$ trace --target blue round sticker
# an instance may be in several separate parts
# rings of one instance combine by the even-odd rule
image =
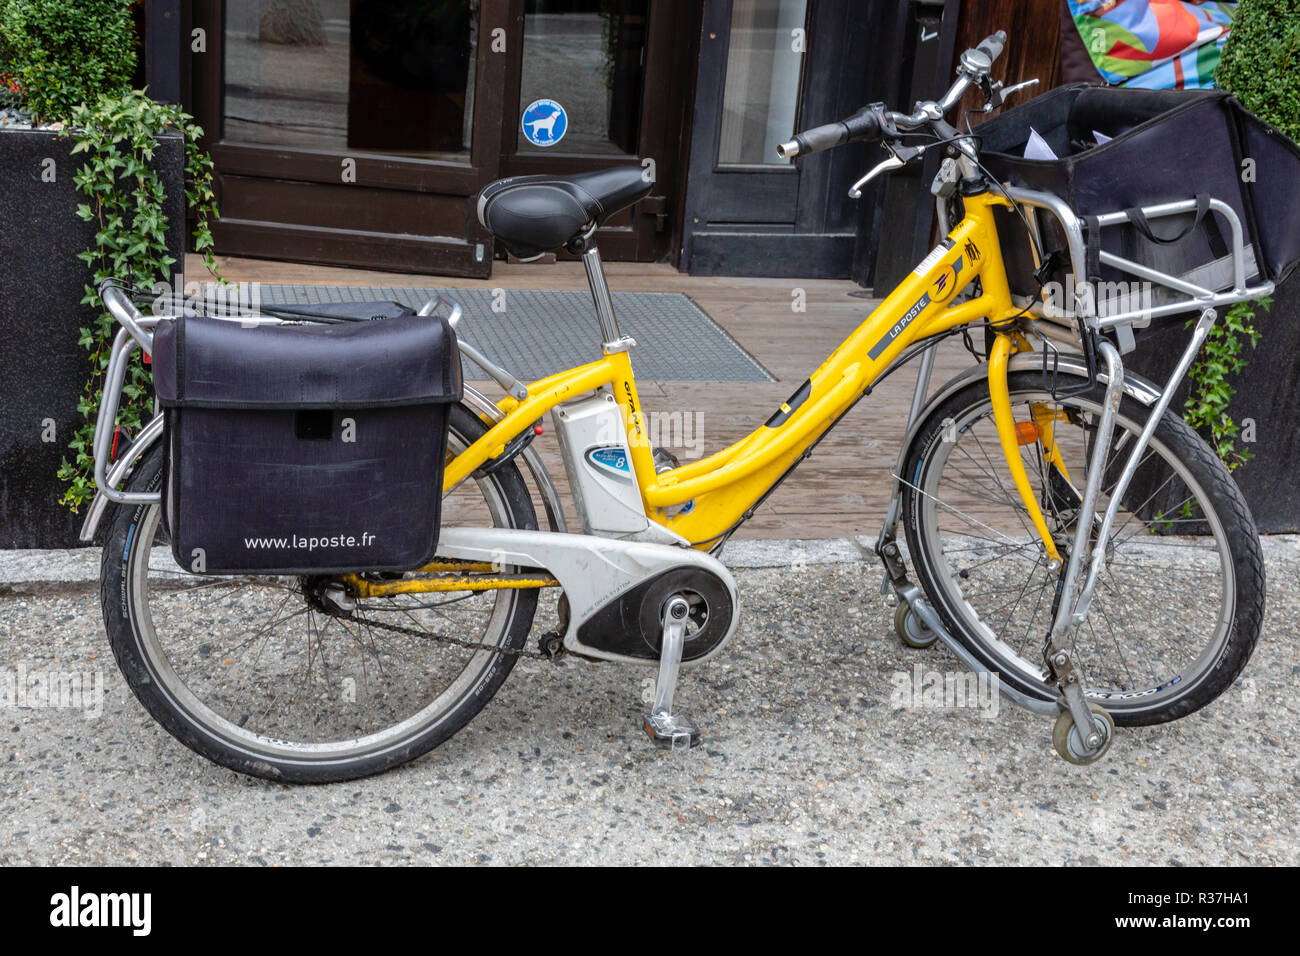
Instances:
[[[522,129],[527,140],[535,146],[544,147],[553,146],[561,140],[567,130],[567,115],[561,104],[549,99],[539,99],[530,104],[525,110],[522,117]]]

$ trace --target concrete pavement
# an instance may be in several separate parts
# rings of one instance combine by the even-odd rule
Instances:
[[[745,616],[736,639],[720,658],[686,674],[679,690],[680,706],[703,726],[705,744],[686,755],[654,752],[639,729],[642,691],[652,671],[567,660],[560,666],[525,659],[486,710],[455,738],[421,760],[380,777],[332,786],[291,787],[240,777],[191,753],[159,728],[133,698],[109,653],[92,584],[98,554],[0,555],[0,663],[6,670],[75,669],[100,680],[98,711],[0,706],[0,864],[89,863],[214,864],[581,863],[948,863],[1293,864],[1300,862],[1296,727],[1300,711],[1290,683],[1300,672],[1295,636],[1300,619],[1300,543],[1294,538],[1266,539],[1270,601],[1264,636],[1242,680],[1207,708],[1176,724],[1123,730],[1107,759],[1088,770],[1067,765],[1050,750],[1050,722],[1003,703],[994,717],[979,708],[901,709],[890,697],[897,675],[962,669],[946,650],[909,651],[894,637],[876,566],[861,561],[860,542],[751,542],[730,557],[741,585]],[[794,546],[802,550],[796,570],[785,565]]]

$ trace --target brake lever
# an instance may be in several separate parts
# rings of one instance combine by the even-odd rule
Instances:
[[[890,152],[890,157],[879,164],[854,183],[847,194],[849,198],[855,200],[860,199],[862,195],[862,187],[882,173],[900,168],[923,153],[927,147],[917,147],[905,146],[900,143],[886,144],[885,148]]]
[[[985,103],[980,112],[985,113],[991,112],[1003,106],[1007,98],[1013,94],[1028,87],[1038,84],[1039,78],[1033,78],[1003,89],[1001,83],[994,83],[985,90]]]
[[[847,194],[850,199],[856,200],[862,197],[862,187],[882,173],[903,167],[906,163],[896,155],[892,155],[879,164],[853,184]]]

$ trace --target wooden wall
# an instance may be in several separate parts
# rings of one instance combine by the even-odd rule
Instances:
[[[953,65],[955,69],[961,53],[999,29],[1008,33],[1007,47],[994,65],[992,76],[1008,86],[1036,77],[1040,83],[1015,95],[1007,105],[1014,106],[1061,83],[1060,35],[1064,0],[964,0],[961,5]],[[979,91],[970,91],[962,102],[962,109],[978,109],[983,103]],[[969,118],[973,127],[985,117],[975,112]],[[955,115],[949,119],[960,127],[961,116]]]

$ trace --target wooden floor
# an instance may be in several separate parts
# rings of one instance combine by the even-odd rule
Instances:
[[[607,263],[606,272],[612,291],[666,291],[686,294],[776,378],[776,383],[639,382],[647,412],[677,412],[700,424],[704,455],[720,450],[762,423],[869,313],[876,301],[849,296],[859,288],[849,281],[697,277],[682,274],[667,264]],[[888,501],[890,480],[910,400],[915,375],[906,369],[888,379],[843,420],[742,529],[736,537],[811,539],[877,533]],[[526,264],[496,263],[491,280],[476,280],[370,271],[221,257],[218,264],[227,280],[273,284],[370,285],[552,289],[587,289],[581,263]],[[955,339],[941,344],[932,388],[970,364],[970,357]],[[548,432],[537,444],[558,483],[566,490],[556,442]],[[194,256],[188,260],[187,279],[193,281],[206,274]],[[798,314],[791,309],[797,288],[803,290],[807,311]],[[697,456],[690,448],[672,448],[683,461]],[[527,335],[526,319],[520,319],[519,335]]]

